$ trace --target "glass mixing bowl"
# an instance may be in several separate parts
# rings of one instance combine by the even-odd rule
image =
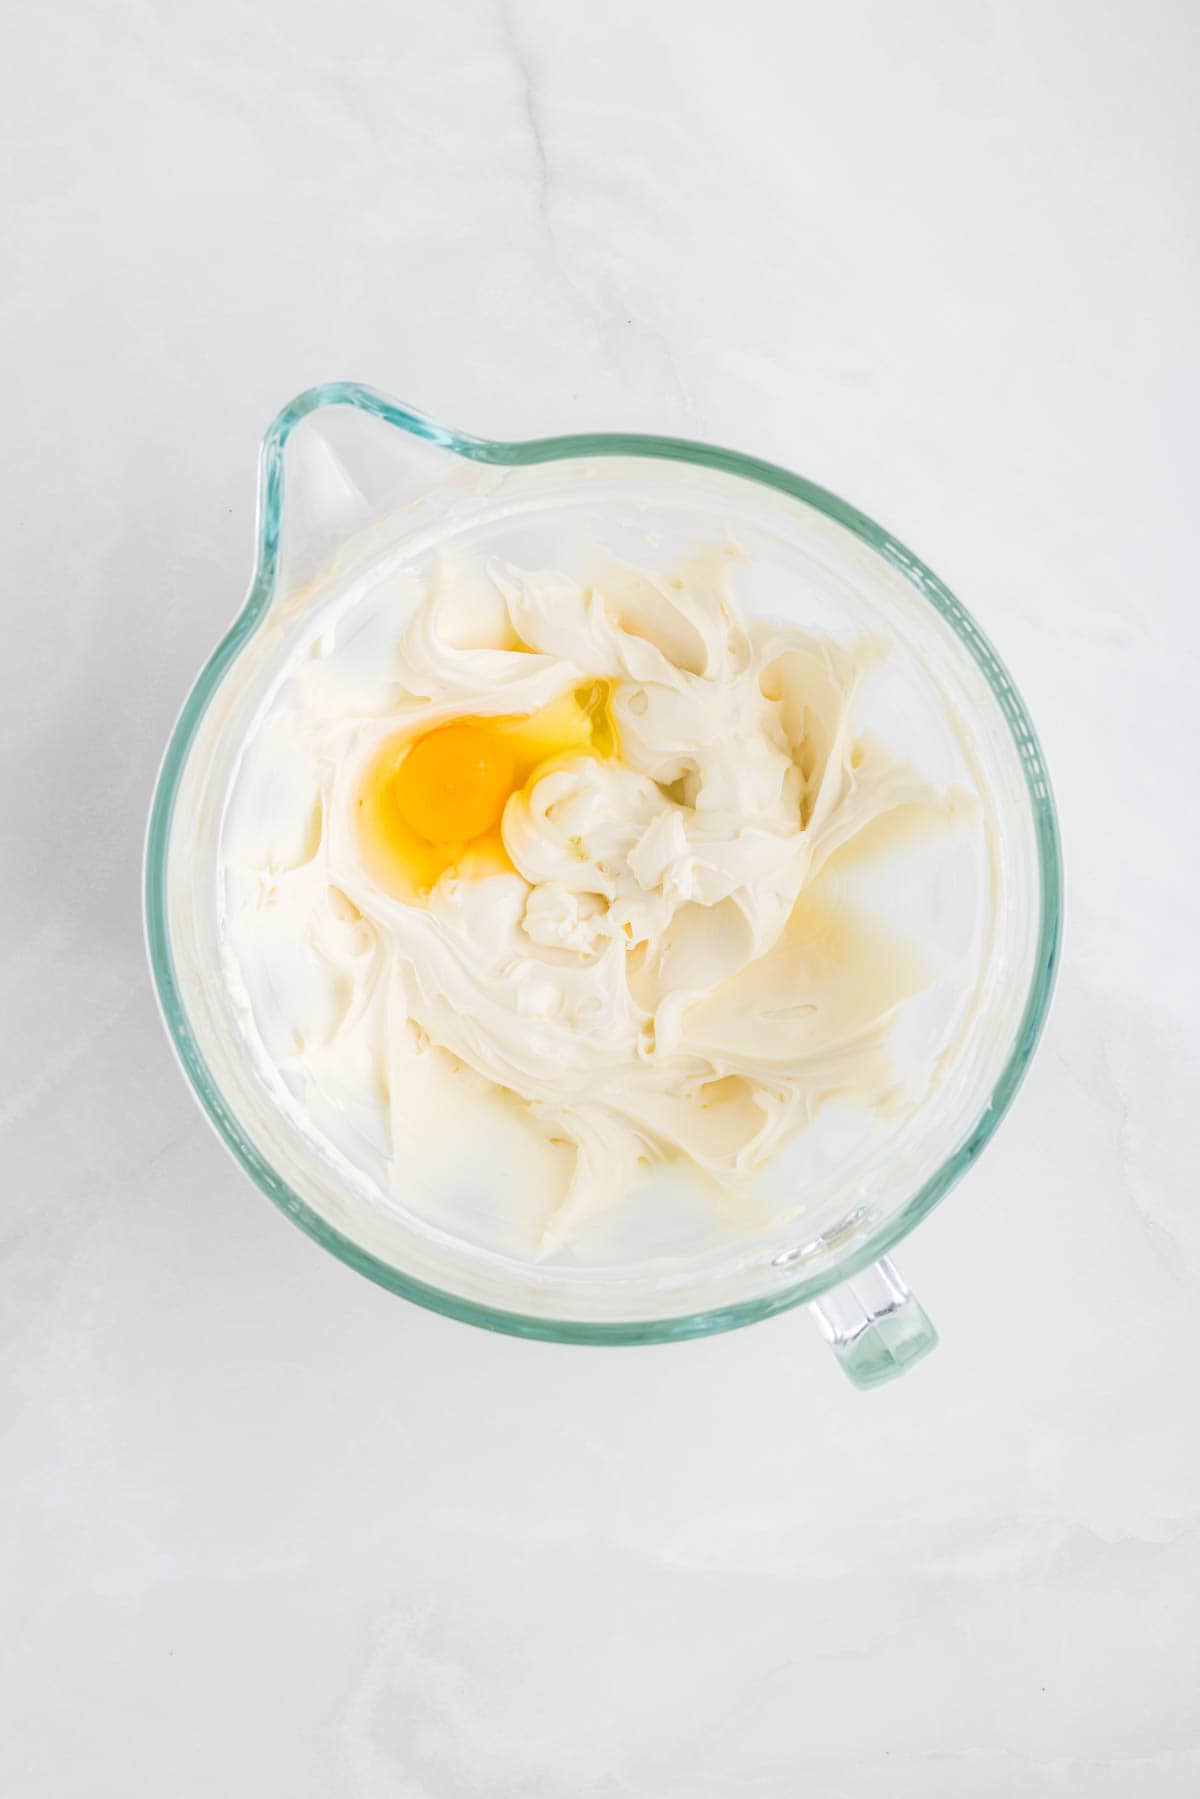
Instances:
[[[272,422],[261,450],[257,562],[247,601],[188,696],[165,754],[149,821],[144,892],[150,961],[168,1033],[205,1112],[242,1167],[291,1219],[342,1260],[392,1291],[461,1320],[525,1336],[570,1342],[634,1344],[691,1337],[746,1324],[808,1303],[849,1376],[863,1387],[887,1379],[934,1346],[937,1335],[886,1254],[957,1181],[994,1133],[1030,1061],[1048,1006],[1059,936],[1062,877],[1053,803],[1035,731],[1008,673],[965,608],[912,553],[850,505],[780,467],[706,444],[648,436],[590,435],[505,444],[456,433],[361,386],[338,383],[304,392]],[[886,632],[901,672],[889,704],[901,730],[923,737],[927,761],[968,766],[991,814],[989,939],[980,977],[978,1023],[954,1065],[883,1161],[817,1178],[794,1141],[770,1165],[775,1189],[804,1182],[800,1220],[755,1231],[714,1230],[702,1249],[575,1267],[520,1258],[431,1225],[415,1210],[380,1206],[342,1177],[276,1105],[256,1070],[221,977],[218,860],[222,819],[244,740],[272,681],[332,595],[377,566],[420,568],[449,541],[534,566],[570,568],[585,537],[628,555],[684,552],[716,528],[729,529],[751,553],[749,607],[829,630]],[[944,741],[946,713],[928,703],[934,689],[952,703],[956,741]]]

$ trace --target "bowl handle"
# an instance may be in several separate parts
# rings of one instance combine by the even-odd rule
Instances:
[[[937,1345],[938,1335],[928,1316],[888,1258],[884,1257],[813,1301],[811,1307],[820,1328],[847,1376],[858,1388],[872,1388],[896,1377]]]

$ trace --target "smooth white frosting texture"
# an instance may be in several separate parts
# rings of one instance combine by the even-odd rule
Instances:
[[[732,586],[738,550],[726,542],[662,574],[603,559],[590,581],[442,557],[424,589],[408,576],[359,629],[317,639],[276,696],[256,735],[234,827],[225,832],[225,920],[231,977],[270,1060],[303,1095],[308,1125],[319,1135],[334,1116],[402,1178],[407,1150],[436,1117],[452,1142],[455,1109],[498,1089],[559,1152],[536,1231],[541,1252],[558,1249],[656,1163],[681,1162],[733,1207],[772,1152],[835,1095],[874,1110],[908,1103],[888,1045],[897,1013],[932,977],[915,949],[840,901],[829,871],[887,814],[925,826],[962,808],[855,725],[855,695],[888,646],[864,639],[849,645],[744,615]],[[449,870],[424,894],[400,898],[373,875],[359,841],[355,800],[381,744],[459,718],[520,717],[597,678],[609,681],[618,755],[561,755],[536,768],[504,808],[501,831],[511,869],[474,875]]]

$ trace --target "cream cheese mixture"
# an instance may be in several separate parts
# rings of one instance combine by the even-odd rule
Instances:
[[[896,1014],[932,977],[917,947],[839,902],[828,871],[887,816],[947,826],[971,804],[962,793],[939,793],[856,722],[856,695],[888,645],[864,638],[850,644],[744,615],[731,586],[738,550],[726,542],[661,575],[605,559],[588,586],[565,575],[443,558],[424,587],[413,576],[346,656],[318,636],[278,690],[247,745],[237,805],[222,839],[226,973],[260,1053],[300,1093],[315,1136],[339,1117],[402,1178],[408,1151],[424,1131],[456,1132],[455,1112],[499,1097],[558,1152],[540,1211],[540,1250],[556,1250],[656,1164],[680,1163],[731,1204],[776,1149],[834,1097],[877,1111],[908,1104],[891,1048]]]

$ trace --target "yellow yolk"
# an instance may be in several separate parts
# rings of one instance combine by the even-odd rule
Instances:
[[[403,823],[427,842],[467,842],[496,827],[515,782],[515,760],[512,748],[500,731],[484,724],[458,720],[444,726],[417,740],[397,768],[392,780],[392,801]]]
[[[511,867],[501,839],[501,819],[508,799],[553,760],[578,755],[612,758],[618,749],[610,705],[611,682],[595,681],[565,693],[535,714],[513,717],[462,717],[444,722],[424,734],[393,737],[380,748],[367,769],[357,797],[358,840],[369,872],[387,889],[405,898],[427,892],[446,869],[469,875],[492,873]]]

